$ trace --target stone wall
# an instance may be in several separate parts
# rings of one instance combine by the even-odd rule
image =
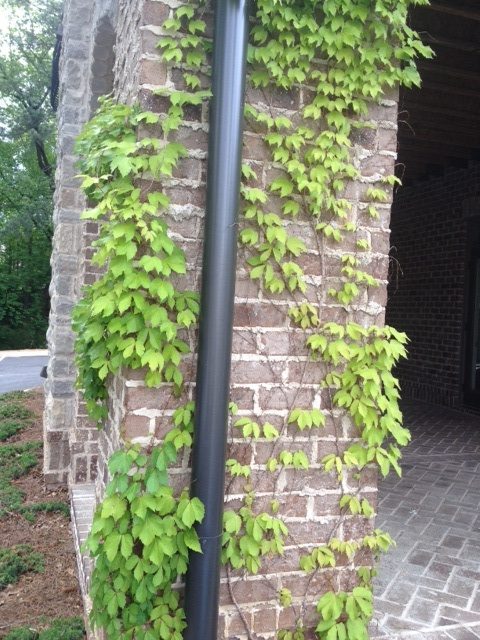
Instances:
[[[463,349],[467,268],[467,237],[470,212],[465,210],[464,202],[480,193],[480,166],[476,164],[467,169],[448,170],[444,176],[428,180],[399,190],[394,200],[391,223],[392,237],[392,257],[387,314],[387,322],[398,329],[406,332],[411,340],[408,360],[401,362],[398,371],[404,395],[430,402],[459,407],[462,403],[463,363]]]
[[[48,377],[45,385],[46,399],[44,422],[45,442],[45,477],[48,484],[66,483],[69,475],[71,462],[69,441],[76,425],[77,399],[75,388],[75,371],[73,353],[74,338],[71,329],[71,311],[78,297],[81,284],[82,264],[83,224],[80,219],[80,215],[85,206],[83,195],[78,188],[73,147],[75,139],[89,115],[88,84],[90,64],[91,33],[95,0],[67,0],[64,7],[63,42],[60,66],[57,161],[52,263],[51,302],[50,322],[47,335],[49,351]]]
[[[74,141],[96,107],[99,96],[112,91],[117,0],[69,0],[64,4],[63,21],[63,41],[60,62],[60,79],[58,117],[58,137],[53,249],[52,258],[51,309],[48,337],[49,358],[44,425],[46,447],[44,465],[47,484],[65,484],[69,478],[72,483],[95,480],[97,469],[97,444],[98,432],[88,419],[83,402],[75,388],[74,337],[71,328],[71,311],[84,285],[93,282],[98,275],[98,270],[91,262],[91,244],[98,234],[97,224],[83,222],[80,215],[87,205],[79,186],[75,164]]]
[[[117,31],[116,60],[114,73],[115,77],[115,96],[120,101],[130,103],[136,98],[138,92],[139,70],[141,51],[142,23],[144,14],[148,9],[149,5],[156,5],[157,2],[150,0],[138,0],[134,2],[127,0],[119,0]]]
[[[306,598],[307,586],[317,599],[332,581],[346,590],[356,578],[347,569],[319,571],[310,585],[298,567],[299,553],[325,541],[339,526],[339,499],[341,490],[358,487],[373,505],[376,501],[376,475],[368,467],[357,479],[347,473],[340,488],[336,477],[321,470],[320,460],[327,454],[348,446],[356,434],[349,421],[331,409],[329,395],[320,389],[321,367],[308,361],[304,345],[304,333],[290,322],[287,311],[293,300],[285,296],[262,294],[245,269],[246,253],[239,252],[236,287],[231,398],[239,406],[239,414],[275,424],[283,434],[276,445],[260,440],[250,444],[238,437],[238,430],[230,428],[228,457],[234,456],[252,468],[252,485],[264,510],[275,497],[290,530],[285,556],[267,561],[263,573],[246,579],[234,571],[229,588],[226,575],[222,575],[220,639],[248,637],[236,604],[256,634],[273,639],[276,629],[290,626],[301,608],[305,608],[308,620],[314,608],[310,597]],[[370,116],[375,126],[360,133],[355,141],[355,162],[362,173],[362,179],[348,186],[346,196],[352,203],[352,219],[373,248],[365,257],[364,266],[381,281],[381,287],[365,292],[352,318],[363,324],[384,321],[389,242],[389,203],[379,206],[380,218],[374,221],[367,213],[367,188],[393,172],[396,143],[396,95],[379,105],[372,108]],[[165,108],[164,99],[153,94],[156,87],[182,87],[182,74],[163,65],[156,47],[161,25],[177,3],[173,1],[146,0],[119,3],[116,31],[114,86],[116,96],[130,102],[137,98],[143,107],[161,113]],[[182,399],[174,399],[168,384],[159,389],[147,389],[142,382],[142,372],[124,372],[111,383],[108,421],[98,440],[98,469],[97,492],[100,496],[107,478],[106,460],[126,440],[146,444],[161,437],[170,426],[170,415],[182,400],[194,399],[195,362],[193,357],[184,363],[185,392]],[[207,108],[189,108],[178,136],[189,152],[165,187],[172,203],[168,216],[172,237],[186,250],[189,286],[199,289],[205,195],[208,118]],[[68,471],[69,438],[73,461],[71,481],[90,482],[96,474],[97,434],[88,421],[73,390],[72,340],[67,312],[63,321],[67,340],[54,334],[58,316],[53,305],[50,345],[53,358],[50,363],[48,389],[57,383],[52,367],[55,355],[68,344],[65,360],[70,364],[68,383],[69,419],[63,408],[56,409],[63,420],[58,430],[65,452],[65,460],[56,455],[50,443],[46,446],[52,480],[65,481]],[[289,224],[289,231],[305,240],[309,252],[301,258],[308,282],[307,298],[320,306],[322,320],[337,320],[345,312],[326,295],[327,289],[340,278],[338,248],[326,241],[319,245],[307,220],[300,219]],[[84,257],[79,262],[74,258],[69,311],[82,282],[92,282],[98,274],[90,267],[91,243],[97,232],[96,224],[78,222],[83,201],[73,181],[71,190],[76,202],[71,211],[77,244],[67,248],[71,255]],[[265,93],[249,88],[247,98],[251,104],[267,104],[274,115],[283,114],[295,117],[309,93],[302,87],[288,94],[279,92]],[[264,187],[279,171],[270,163],[261,132],[246,131],[244,159],[254,167]],[[312,405],[330,413],[325,429],[305,438],[285,423],[292,406],[308,408]],[[294,450],[300,446],[308,452],[310,467],[308,473],[286,469],[276,476],[266,472],[266,463],[274,447]],[[366,534],[364,519],[345,517],[340,534],[347,538]],[[238,508],[245,484],[237,480],[226,483],[227,506]],[[59,295],[61,232],[57,223],[54,263],[53,298]],[[178,490],[189,485],[188,455],[171,474]],[[283,587],[293,590],[294,606],[282,610],[278,604],[278,590]],[[54,430],[50,405],[54,396],[48,391],[46,421],[47,434]],[[60,123],[67,108],[67,89],[61,94]],[[66,23],[72,18],[75,0],[70,0],[66,14]],[[58,171],[58,193],[64,188],[64,172]],[[62,64],[66,66],[71,45],[66,41]],[[84,117],[91,106],[91,93],[86,91]],[[86,39],[82,46],[90,52],[96,47]],[[187,336],[195,352],[195,331]],[[61,125],[59,137],[63,140],[65,130]],[[69,76],[63,72],[64,84]]]

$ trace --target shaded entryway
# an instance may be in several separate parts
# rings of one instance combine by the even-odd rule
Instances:
[[[416,8],[411,15],[411,24],[432,48],[435,55],[431,60],[418,61],[423,86],[419,89],[403,89],[400,94],[398,122],[398,155],[396,173],[404,185],[395,191],[391,217],[391,239],[389,293],[386,317],[387,323],[407,333],[410,339],[408,360],[401,363],[397,371],[405,396],[458,408],[465,406],[480,406],[480,11],[477,3],[470,0],[444,0]]]
[[[404,402],[405,423],[412,431],[412,443],[405,450],[403,461],[403,478],[392,475],[380,483],[377,526],[388,531],[397,542],[397,547],[382,559],[379,575],[375,582],[376,612],[372,637],[386,638],[475,640],[480,637],[480,438],[479,417],[418,402]]]
[[[376,614],[371,637],[417,640],[474,640],[480,637],[480,414],[480,182],[480,9],[474,0],[439,0],[428,6],[415,7],[411,14],[411,24],[436,53],[433,59],[418,62],[423,88],[400,91],[396,174],[404,184],[395,191],[391,217],[391,243],[389,284],[386,322],[409,335],[409,357],[395,371],[401,383],[405,424],[412,432],[412,441],[404,453],[402,478],[392,476],[381,482],[377,526],[389,532],[398,544],[382,561],[376,583]]]

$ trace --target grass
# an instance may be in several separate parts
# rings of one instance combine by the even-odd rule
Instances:
[[[23,505],[24,493],[12,481],[26,475],[38,464],[38,454],[42,446],[40,441],[35,442],[9,443],[0,445],[0,518],[15,513],[21,514],[30,522],[34,521],[37,514],[41,512],[45,513],[56,512],[69,516],[69,507],[64,502],[50,501],[27,505]],[[10,438],[32,424],[34,414],[23,404],[31,396],[24,392],[11,392],[0,396],[0,442],[5,442]]]
[[[9,438],[18,433],[23,429],[25,425],[21,422],[10,420],[5,420],[0,422],[0,442],[8,440]]]
[[[11,548],[0,548],[0,590],[4,589],[8,586],[17,582],[24,573],[33,572],[39,573],[44,571],[43,555],[33,551],[29,545],[18,545]]]
[[[34,521],[37,513],[57,512],[69,517],[69,508],[67,504],[57,501],[49,501],[23,505],[24,493],[12,481],[25,475],[38,464],[38,452],[42,447],[42,442],[28,442],[26,443],[15,443],[0,446],[0,518],[15,513],[21,514],[30,522]]]
[[[83,640],[85,634],[85,630],[83,620],[79,617],[73,617],[69,618],[60,618],[51,622],[49,627],[41,631],[36,630],[28,627],[20,627],[13,629],[5,636],[3,640]]]
[[[69,518],[69,505],[59,501],[50,501],[24,504],[25,494],[15,484],[15,480],[25,476],[38,465],[42,445],[42,441],[22,442],[8,442],[9,438],[18,434],[24,429],[32,425],[35,416],[24,404],[30,395],[21,391],[0,395],[0,450],[0,518],[14,514],[20,514],[29,521],[33,521],[38,513],[60,512]],[[12,629],[5,635],[0,631],[1,640],[84,640],[85,634],[84,621],[79,617],[61,618],[50,620],[43,616],[36,618],[38,626],[23,626]],[[0,592],[8,586],[17,582],[23,574],[33,572],[44,572],[44,558],[42,554],[35,551],[28,545],[17,545],[9,548],[0,548]]]
[[[34,522],[35,518],[38,513],[60,513],[69,518],[70,516],[70,509],[67,503],[57,501],[48,501],[44,502],[36,503],[26,506],[22,506],[19,511],[25,518],[28,522]]]
[[[41,447],[41,442],[28,442],[30,443],[12,444],[4,445],[0,446],[0,518],[7,514],[17,512],[21,509],[24,497],[24,493],[13,484],[12,481],[25,475],[34,467],[38,464],[38,452]]]
[[[0,446],[0,481],[3,476],[10,481],[21,477],[27,473],[37,464],[38,460],[37,452],[41,449],[42,443],[38,441],[34,442],[14,443]]]
[[[33,413],[27,408],[20,403],[11,401],[7,403],[4,399],[0,404],[0,420],[10,419],[14,418],[22,421],[31,420],[33,417]]]
[[[14,392],[0,395],[0,442],[5,441],[22,430],[22,429],[31,424],[34,415],[35,414],[22,404],[29,396],[23,392]]]
[[[13,401],[24,400],[30,396],[29,392],[19,391],[11,391],[0,395],[0,404],[9,403]]]

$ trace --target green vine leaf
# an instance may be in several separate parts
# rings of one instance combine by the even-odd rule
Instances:
[[[201,546],[194,525],[203,520],[205,510],[198,498],[190,498],[185,490],[177,499],[168,483],[167,466],[177,460],[178,451],[171,442],[155,448],[150,454],[142,452],[138,446],[114,453],[109,462],[111,479],[106,488],[106,496],[95,512],[92,528],[85,544],[95,562],[91,583],[92,608],[90,618],[93,626],[103,629],[112,638],[132,637],[148,633],[153,636],[181,640],[186,623],[177,592],[172,591],[172,586],[187,570],[189,553],[194,552],[201,553]],[[186,429],[190,423],[191,406],[187,405],[176,412],[175,421]]]

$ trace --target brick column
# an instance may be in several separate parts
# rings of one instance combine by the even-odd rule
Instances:
[[[340,566],[318,572],[313,579],[299,569],[299,557],[327,541],[332,534],[343,539],[358,538],[370,532],[373,523],[349,516],[340,524],[339,500],[342,491],[361,490],[361,496],[376,504],[377,480],[375,470],[367,468],[357,478],[347,473],[340,488],[335,473],[325,473],[320,462],[328,454],[345,450],[358,434],[349,419],[332,408],[328,392],[318,386],[325,373],[321,363],[310,362],[305,345],[305,333],[288,319],[288,309],[294,302],[290,296],[259,293],[257,282],[251,281],[245,267],[246,253],[240,250],[237,275],[235,329],[232,369],[232,400],[239,405],[240,413],[260,423],[271,422],[282,435],[277,443],[258,440],[250,444],[240,437],[239,429],[232,428],[228,455],[251,467],[257,508],[268,512],[272,499],[280,502],[279,514],[290,529],[284,556],[265,560],[262,572],[245,580],[242,572],[232,572],[230,589],[225,575],[222,579],[221,638],[248,638],[242,616],[261,638],[275,638],[275,630],[292,627],[303,607],[305,624],[316,625],[315,603],[334,581],[338,588],[347,590],[356,585],[356,574]],[[369,203],[366,194],[368,187],[394,172],[397,104],[394,96],[378,106],[372,106],[369,116],[376,126],[363,132],[355,140],[354,161],[362,174],[361,179],[347,187],[345,196],[352,204],[351,216],[363,237],[368,238],[373,249],[365,257],[364,267],[381,281],[380,287],[364,293],[350,315],[351,320],[364,325],[384,322],[389,243],[389,203],[380,207],[380,219],[373,220],[365,213]],[[328,241],[317,242],[310,220],[300,218],[287,225],[289,232],[305,241],[308,251],[301,259],[307,282],[306,298],[318,306],[322,321],[343,321],[344,310],[327,295],[328,288],[338,283],[341,274],[339,256],[346,249]],[[304,88],[291,93],[264,93],[249,88],[246,99],[253,105],[268,105],[271,116],[285,115],[294,120],[309,92]],[[262,187],[266,189],[279,172],[270,160],[262,139],[263,134],[246,131],[243,157],[257,172]],[[307,452],[310,467],[308,471],[285,469],[276,476],[265,469],[268,459],[284,450],[294,451],[299,449]],[[300,433],[296,426],[287,426],[288,415],[293,407],[321,409],[328,416],[325,428]],[[226,509],[240,507],[245,481],[237,479],[227,484]],[[293,594],[292,607],[284,609],[278,603],[278,593],[284,587]],[[268,209],[281,214],[280,203],[272,199]]]
[[[232,595],[256,634],[274,639],[276,630],[293,624],[300,606],[306,606],[308,623],[313,609],[312,592],[317,600],[331,580],[346,590],[354,584],[355,574],[340,567],[316,573],[306,598],[307,579],[298,566],[299,555],[326,541],[334,529],[341,538],[359,537],[368,531],[362,518],[347,517],[339,529],[339,489],[336,474],[326,474],[319,463],[326,454],[346,448],[357,435],[349,420],[331,409],[329,395],[318,386],[322,376],[322,365],[309,363],[304,346],[305,334],[290,322],[287,311],[293,302],[288,296],[268,296],[260,292],[257,283],[251,281],[245,267],[245,253],[240,251],[237,277],[231,399],[238,404],[240,416],[253,416],[257,421],[274,423],[283,434],[275,450],[305,448],[311,465],[309,471],[296,472],[287,468],[278,477],[266,471],[265,464],[272,453],[272,443],[260,440],[252,444],[239,437],[238,429],[231,429],[228,455],[237,457],[252,468],[252,484],[262,509],[268,510],[271,499],[276,498],[290,531],[285,556],[264,561],[263,573],[245,578],[241,573],[233,572],[231,590],[222,577],[220,639],[248,637]],[[363,294],[350,319],[363,324],[384,321],[389,242],[389,203],[378,206],[380,219],[369,218],[367,190],[393,171],[396,145],[396,95],[371,109],[373,128],[362,131],[355,141],[355,162],[363,177],[347,187],[346,196],[352,203],[352,219],[373,248],[365,255],[364,264],[381,282],[381,286]],[[112,383],[109,422],[100,440],[99,494],[106,479],[106,458],[124,440],[147,444],[154,435],[160,440],[170,425],[170,415],[181,402],[193,398],[195,374],[194,357],[183,363],[186,383],[183,399],[174,399],[168,384],[159,389],[147,389],[142,382],[143,372],[125,372]],[[176,138],[186,146],[190,156],[181,162],[172,180],[163,185],[173,204],[167,217],[173,239],[183,247],[187,255],[189,284],[198,287],[203,227],[208,121],[206,108],[190,108]],[[164,99],[153,94],[156,87],[183,88],[181,72],[163,65],[156,47],[161,26],[176,3],[145,0],[141,7],[141,21],[130,23],[130,35],[141,49],[134,48],[133,76],[138,83],[138,97],[143,107],[160,113],[165,110]],[[309,252],[300,260],[307,276],[309,300],[319,304],[323,321],[342,319],[344,312],[341,306],[332,302],[325,292],[340,276],[338,248],[326,241],[318,244],[307,219],[289,223],[289,231],[304,239]],[[289,94],[279,92],[265,93],[248,89],[249,102],[268,104],[274,115],[285,114],[294,118],[309,95],[302,88]],[[271,164],[260,133],[245,132],[245,159],[254,166],[263,187],[270,183],[278,169]],[[289,412],[294,406],[304,408],[319,407],[328,414],[326,427],[312,436],[303,435],[285,424]],[[377,476],[368,468],[357,477],[346,475],[343,489],[359,487],[374,505]],[[245,482],[227,482],[227,507],[239,508]],[[170,474],[178,490],[189,484],[188,456]],[[295,608],[282,609],[278,603],[278,590],[284,587],[292,590]],[[149,127],[149,135],[160,134],[159,128]],[[194,332],[188,337],[195,350]],[[272,210],[281,205],[273,199]]]

